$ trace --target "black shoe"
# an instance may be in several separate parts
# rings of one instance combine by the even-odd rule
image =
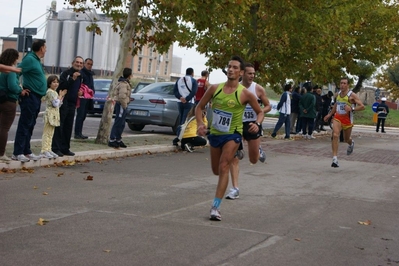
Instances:
[[[81,134],[79,135],[75,135],[74,138],[77,139],[88,139],[88,136],[85,136]]]
[[[74,153],[69,150],[67,151],[63,151],[63,153],[62,151],[63,155],[68,156],[73,156],[76,154]]]
[[[326,131],[326,129],[322,128],[320,128],[320,131]]]
[[[176,137],[175,140],[174,138],[172,143],[174,146],[178,146],[179,139]]]
[[[117,143],[119,147],[123,148],[127,148],[127,147],[122,141],[118,141]]]
[[[115,148],[119,148],[119,143],[116,141],[109,141],[108,144],[109,147]]]
[[[63,157],[65,155],[60,151],[54,151],[54,150],[52,151],[60,157]]]
[[[381,133],[387,133],[385,131],[381,131]]]

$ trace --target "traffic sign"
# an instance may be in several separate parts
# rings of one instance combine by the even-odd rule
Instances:
[[[374,112],[377,112],[377,107],[379,104],[379,102],[375,102],[374,104],[373,102],[372,109]]]

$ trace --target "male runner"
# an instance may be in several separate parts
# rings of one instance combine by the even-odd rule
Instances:
[[[336,98],[335,103],[331,112],[324,117],[324,121],[328,121],[331,116],[334,115],[333,122],[333,133],[332,146],[333,160],[331,166],[335,168],[339,167],[337,156],[338,150],[338,141],[340,134],[341,128],[343,131],[344,141],[348,143],[347,154],[348,155],[352,154],[354,147],[355,143],[351,137],[351,135],[353,124],[353,112],[357,111],[361,111],[365,109],[363,104],[356,94],[349,90],[349,78],[341,78],[340,83],[340,90]]]
[[[221,221],[220,205],[228,184],[229,170],[232,161],[242,139],[243,124],[242,119],[246,104],[250,104],[257,116],[255,123],[250,123],[248,131],[252,133],[258,132],[264,117],[263,111],[259,105],[255,96],[242,85],[239,83],[239,79],[243,74],[245,68],[243,60],[237,56],[233,56],[228,64],[227,76],[228,78],[227,82],[213,85],[206,91],[196,108],[197,133],[201,136],[205,136],[207,132],[207,128],[203,123],[202,116],[202,112],[205,108],[206,104],[212,100],[212,109],[213,117],[209,136],[208,137],[210,145],[211,167],[214,174],[219,176],[218,184],[210,213],[210,220]],[[256,160],[251,162],[256,163]]]
[[[263,134],[262,126],[260,126],[259,131],[254,134],[248,131],[249,125],[251,123],[255,123],[257,118],[256,113],[250,105],[247,105],[244,112],[243,119],[243,138],[247,141],[248,147],[248,153],[251,162],[259,160],[261,162],[265,162],[266,156],[260,145],[260,138]],[[255,76],[255,71],[254,66],[250,63],[245,63],[245,69],[244,74],[242,78],[241,84],[247,88],[247,90],[254,94],[257,98],[258,102],[263,104],[263,113],[267,113],[271,110],[271,106],[263,87],[253,81]],[[226,199],[234,199],[239,198],[238,175],[239,177],[239,159],[236,155],[230,167],[230,171],[232,183],[232,187],[226,197]]]

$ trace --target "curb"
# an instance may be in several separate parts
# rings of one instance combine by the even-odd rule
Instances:
[[[68,163],[79,161],[83,161],[101,159],[107,159],[114,158],[131,156],[150,153],[155,153],[175,151],[176,147],[171,145],[152,145],[150,146],[141,146],[131,147],[124,149],[107,149],[90,151],[76,152],[74,156],[67,156],[61,157],[54,159],[49,159],[43,158],[37,161],[32,161],[24,163],[17,161],[11,161],[7,163],[0,162],[0,171],[7,172],[7,170],[40,167],[46,167],[51,166],[55,164],[63,164],[68,165]]]

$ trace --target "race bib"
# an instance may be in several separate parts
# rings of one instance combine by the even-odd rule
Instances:
[[[253,109],[252,107],[246,107],[243,114],[243,122],[254,121],[257,119],[257,115]]]
[[[221,132],[228,132],[230,131],[230,127],[232,120],[232,113],[227,112],[216,109],[213,110],[213,115],[212,124],[213,128]]]
[[[345,109],[346,104],[347,105],[345,102],[337,102],[337,107],[336,111],[338,114],[343,115],[347,113]]]

